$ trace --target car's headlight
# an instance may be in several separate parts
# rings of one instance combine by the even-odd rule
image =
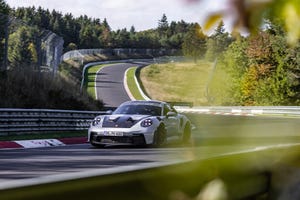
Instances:
[[[96,126],[100,124],[101,120],[101,118],[95,118],[92,123],[93,126]]]
[[[152,119],[146,119],[142,121],[141,124],[142,127],[148,127],[152,126],[153,122]]]

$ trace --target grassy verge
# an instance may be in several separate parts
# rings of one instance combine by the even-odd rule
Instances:
[[[154,99],[165,101],[187,101],[192,102],[196,105],[201,105],[206,104],[207,100],[205,96],[206,84],[208,80],[208,76],[211,69],[212,63],[205,62],[193,63],[188,63],[176,63],[156,64],[143,68],[141,72],[141,79],[145,89],[148,95],[149,94],[153,100]]]
[[[102,68],[109,65],[105,64],[102,64],[104,65],[97,65],[89,67],[85,73],[85,79],[84,86],[86,89],[89,95],[96,99],[95,88],[95,80],[97,72]]]
[[[59,132],[54,132],[36,133],[31,133],[19,135],[12,135],[0,136],[0,141],[9,141],[20,140],[24,140],[43,139],[55,139],[64,138],[79,137],[83,137],[87,136],[87,131],[85,130],[79,130],[81,131],[77,131],[63,132],[65,131]]]
[[[153,99],[165,101],[193,102],[194,105],[221,105],[224,101],[219,99],[222,99],[226,92],[226,76],[223,70],[219,69],[213,69],[213,63],[205,61],[200,61],[196,63],[190,62],[180,62],[151,65],[142,69],[140,78],[147,93]],[[220,101],[216,101],[217,98]]]
[[[135,81],[135,72],[137,68],[138,67],[134,67],[130,68],[127,72],[126,76],[127,80],[127,84],[130,91],[133,96],[136,100],[144,100],[144,99],[140,93],[140,92],[137,85]]]

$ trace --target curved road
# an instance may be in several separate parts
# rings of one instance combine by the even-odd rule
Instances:
[[[142,66],[146,64],[144,63],[122,63],[118,64],[115,64],[104,67],[98,71],[96,79],[96,85],[95,83],[97,94],[97,99],[98,99],[102,100],[106,108],[107,107],[116,107],[120,105],[122,103],[130,100],[129,96],[127,94],[123,84],[124,79],[124,75],[127,69],[131,67],[138,66]]]

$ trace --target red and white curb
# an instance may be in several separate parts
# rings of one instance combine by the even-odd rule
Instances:
[[[85,137],[79,137],[75,138],[71,138],[53,139],[45,139],[31,140],[27,140],[7,141],[0,141],[0,149],[15,148],[36,148],[47,147],[64,146],[72,144],[82,144],[87,142],[87,138]]]

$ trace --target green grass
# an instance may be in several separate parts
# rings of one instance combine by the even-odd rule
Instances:
[[[127,72],[126,76],[127,80],[127,84],[130,91],[133,97],[137,100],[144,100],[144,99],[140,93],[140,92],[137,85],[135,81],[135,72],[137,68],[138,67],[134,67],[130,68]]]
[[[140,77],[144,88],[146,89],[146,93],[153,99],[168,101],[191,102],[195,105],[205,106],[208,105],[221,105],[225,102],[224,97],[226,97],[227,88],[227,77],[223,69],[219,68],[213,69],[214,63],[201,60],[196,63],[192,62],[181,62],[158,64],[151,65],[142,69]]]
[[[141,70],[141,80],[146,91],[152,99],[155,99],[165,101],[194,102],[194,105],[204,105],[207,103],[207,99],[205,95],[206,90],[206,86],[210,72],[212,67],[212,63],[203,61],[197,63],[187,62],[179,63],[181,62],[175,63],[157,64],[146,67]]]
[[[87,90],[88,94],[94,98],[95,99],[96,99],[95,88],[95,80],[97,71],[106,66],[109,66],[106,64],[102,64],[104,65],[98,65],[92,66],[87,69],[85,73],[85,79],[84,86]]]

